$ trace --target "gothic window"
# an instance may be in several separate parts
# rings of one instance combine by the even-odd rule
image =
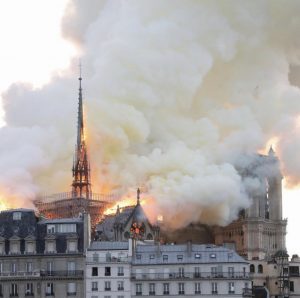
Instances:
[[[145,231],[145,227],[144,223],[142,223],[134,222],[131,227],[130,230],[131,236],[134,238],[140,239],[144,237]]]
[[[148,233],[147,236],[147,240],[153,240],[153,238],[152,234]]]

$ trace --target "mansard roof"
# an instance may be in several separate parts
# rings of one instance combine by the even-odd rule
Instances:
[[[189,244],[177,245],[161,245],[157,244],[147,245],[137,245],[135,253],[140,255],[140,259],[134,258],[133,264],[161,264],[166,262],[162,257],[168,255],[168,263],[170,264],[179,262],[178,256],[180,256],[180,262],[184,263],[247,263],[247,261],[240,256],[234,251],[221,246],[200,244],[195,244],[187,243]]]
[[[115,241],[114,242],[110,241],[93,241],[88,249],[89,250],[128,250],[129,248],[129,244],[127,240],[127,242]]]

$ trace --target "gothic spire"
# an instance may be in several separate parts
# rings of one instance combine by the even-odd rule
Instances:
[[[78,198],[84,198],[89,199],[92,193],[91,189],[90,176],[90,168],[85,140],[84,131],[83,105],[82,88],[81,64],[80,66],[79,87],[78,108],[77,131],[77,142],[75,150],[75,154],[72,171],[73,173],[72,191],[73,197]]]

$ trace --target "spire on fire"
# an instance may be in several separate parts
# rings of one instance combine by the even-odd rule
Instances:
[[[84,132],[83,104],[82,93],[82,88],[81,84],[82,80],[81,73],[81,64],[80,66],[79,89],[78,107],[77,138],[77,142],[75,150],[75,154],[72,171],[73,175],[72,190],[73,197],[78,198],[84,198],[89,199],[92,195],[90,179],[90,168],[85,141]]]

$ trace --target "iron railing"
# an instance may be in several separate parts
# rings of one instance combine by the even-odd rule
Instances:
[[[86,258],[86,263],[92,263],[96,264],[107,263],[129,263],[131,261],[131,257],[111,257],[109,258]]]
[[[146,280],[157,279],[161,280],[180,279],[249,279],[250,277],[249,273],[240,272],[232,273],[216,273],[207,272],[195,273],[187,272],[183,273],[173,272],[163,272],[165,273],[159,272],[161,273],[132,273],[131,275],[131,279],[136,280]]]

